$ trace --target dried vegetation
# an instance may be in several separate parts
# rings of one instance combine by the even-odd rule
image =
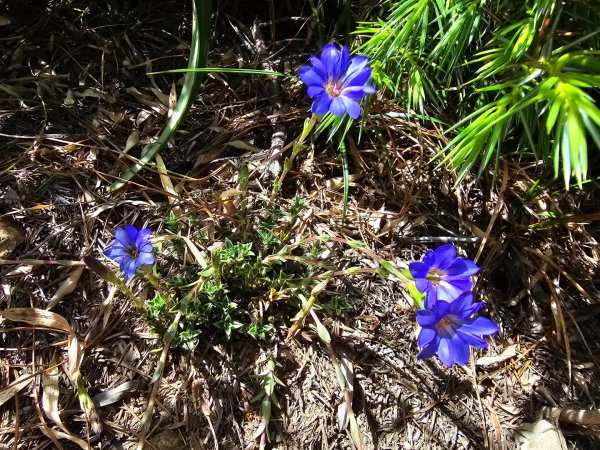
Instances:
[[[109,193],[108,186],[156,137],[165,121],[181,76],[147,76],[145,72],[185,67],[190,28],[188,2],[163,2],[8,1],[0,44],[0,221],[0,308],[39,308],[39,317],[0,318],[0,448],[134,448],[139,438],[140,420],[151,392],[150,380],[162,342],[127,301],[88,270],[65,266],[7,264],[7,259],[78,260],[87,254],[98,257],[116,226],[137,222],[162,233],[165,218],[173,208],[200,215],[209,242],[217,230],[239,227],[238,172],[243,163],[250,167],[248,214],[260,214],[269,196],[280,156],[300,130],[310,104],[298,82],[254,76],[208,74],[183,129],[161,156],[168,175],[160,180],[160,163],[145,170],[121,192]],[[501,328],[485,354],[476,354],[472,366],[447,370],[437,360],[417,361],[414,317],[398,284],[373,275],[340,278],[325,295],[347,295],[352,310],[325,323],[334,332],[334,347],[353,380],[353,399],[367,449],[514,448],[517,428],[543,414],[560,425],[571,449],[596,448],[599,423],[595,409],[600,400],[598,246],[599,200],[593,187],[567,193],[548,191],[532,197],[537,168],[506,163],[496,184],[487,175],[454,188],[452,173],[428,163],[441,137],[433,123],[406,121],[400,113],[364,119],[362,134],[354,133],[347,148],[352,179],[347,220],[341,218],[341,170],[335,149],[318,137],[296,162],[277,201],[285,206],[296,194],[306,198],[310,207],[297,228],[298,235],[324,234],[362,240],[385,259],[401,262],[419,258],[424,248],[448,241],[458,244],[483,267],[476,290]],[[246,336],[227,338],[207,332],[195,352],[171,351],[159,388],[148,447],[157,449],[254,448],[259,419],[253,398],[258,392],[260,343]],[[342,401],[327,352],[307,327],[293,341],[276,340],[281,409],[273,408],[272,448],[306,449],[351,448],[349,435],[338,423],[338,406]],[[317,47],[313,39],[317,25],[304,2],[222,2],[215,4],[213,41],[208,63],[216,67],[268,68],[293,73]],[[330,257],[338,268],[374,264],[357,251],[332,245]],[[96,425],[82,412],[76,389],[77,374],[99,417]],[[380,99],[373,112],[402,112]],[[158,269],[164,273],[176,269],[166,253]]]

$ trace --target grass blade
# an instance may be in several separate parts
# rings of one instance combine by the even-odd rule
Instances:
[[[110,187],[111,192],[119,189],[155,157],[154,156],[164,148],[181,124],[189,111],[198,91],[203,76],[202,72],[187,72],[179,98],[174,110],[161,134],[158,139],[141,159],[122,176],[120,180],[113,183]],[[193,0],[193,13],[192,40],[188,68],[192,70],[206,66],[210,35],[210,13],[211,9],[210,0]]]

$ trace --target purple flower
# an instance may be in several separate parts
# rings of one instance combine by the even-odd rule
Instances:
[[[467,365],[470,355],[470,347],[487,348],[487,344],[482,336],[495,334],[498,330],[498,326],[490,319],[483,317],[471,317],[484,306],[483,302],[473,303],[474,299],[472,292],[465,292],[452,302],[438,301],[429,308],[425,309],[419,309],[416,313],[417,322],[422,328],[418,337],[418,344],[421,350],[417,356],[419,358],[428,358],[437,353],[440,360],[448,367],[452,367],[455,362],[461,365]]]
[[[109,243],[105,251],[105,256],[119,263],[120,269],[125,273],[126,279],[132,278],[139,267],[145,265],[153,265],[155,260],[153,253],[153,249],[150,237],[151,232],[150,228],[145,228],[138,231],[133,225],[127,224],[124,229],[118,227],[115,232],[115,239]]]
[[[473,285],[470,277],[474,275],[479,271],[479,267],[472,261],[464,258],[456,257],[456,248],[451,244],[445,244],[434,250],[427,250],[423,262],[413,262],[409,264],[409,269],[418,290],[422,293],[426,293],[426,307],[429,308],[436,300],[452,301],[464,292],[470,291]]]
[[[358,102],[366,95],[376,93],[376,88],[368,83],[371,77],[372,69],[368,67],[369,58],[365,56],[357,56],[349,57],[349,50],[347,46],[343,46],[341,52],[334,43],[329,43],[323,48],[320,58],[312,55],[310,59],[312,66],[302,66],[299,70],[299,76],[308,87],[307,92],[309,96],[314,99],[311,109],[314,114],[324,114],[329,111],[335,116],[342,116],[346,111],[354,120],[360,116],[361,110]]]

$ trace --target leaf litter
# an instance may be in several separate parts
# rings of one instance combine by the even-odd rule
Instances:
[[[309,200],[311,209],[302,222],[303,233],[338,235],[364,241],[387,261],[408,261],[440,242],[458,242],[470,256],[480,253],[481,276],[477,290],[502,328],[487,353],[476,355],[476,366],[448,371],[435,362],[415,359],[414,322],[394,281],[369,276],[353,277],[327,288],[351,298],[352,309],[342,317],[325,319],[352,394],[352,404],[367,448],[506,448],[516,441],[519,428],[543,415],[562,430],[571,449],[597,448],[593,411],[600,400],[598,354],[598,259],[597,196],[592,188],[529,198],[536,171],[507,166],[502,182],[493,186],[491,173],[455,191],[451,172],[426,164],[443,138],[428,124],[396,120],[392,115],[366,119],[363,135],[349,146],[352,185],[346,221],[341,221],[341,174],[335,149],[319,139],[309,144],[310,172],[292,168],[282,189],[281,202],[289,201],[296,191]],[[140,4],[131,11],[114,9],[117,27],[95,6],[64,0],[28,12],[9,7],[1,47],[10,60],[10,71],[3,67],[0,172],[0,216],[16,221],[26,237],[10,245],[11,258],[70,259],[99,255],[112,228],[143,219],[158,230],[171,209],[202,214],[201,228],[212,237],[220,220],[229,220],[233,228],[242,195],[222,196],[238,188],[238,167],[249,160],[255,168],[250,176],[248,210],[260,214],[260,203],[251,198],[270,196],[269,149],[276,126],[293,136],[300,132],[310,101],[299,102],[301,89],[289,79],[277,80],[286,109],[274,125],[270,93],[260,77],[207,76],[184,126],[161,152],[161,161],[142,170],[122,194],[109,194],[108,187],[160,132],[172,103],[172,85],[182,80],[175,75],[145,75],[148,57],[154,71],[185,67],[185,51],[172,51],[190,35],[189,8],[167,0],[148,15]],[[58,267],[1,265],[0,336],[0,444],[9,448],[59,447],[67,439],[82,448],[134,448],[152,388],[150,384],[160,340],[119,294],[85,270]],[[261,389],[254,375],[262,370],[257,361],[260,345],[248,339],[243,346],[208,334],[202,348],[193,353],[171,351],[156,391],[149,446],[164,439],[180,448],[244,448],[252,446],[261,421],[252,399]],[[350,437],[343,429],[347,416],[328,353],[309,329],[310,320],[281,350],[280,409],[274,409],[270,432],[273,448],[350,448]],[[277,19],[294,26],[279,26],[271,11],[259,5],[225,2],[229,14],[273,23],[277,33],[290,39],[263,42],[276,56],[270,64],[281,71],[305,64],[314,46],[302,24],[311,22],[310,13],[300,6],[281,6]],[[231,27],[222,9],[213,16],[215,38],[208,59],[216,67],[231,60],[253,69],[256,55]],[[333,248],[327,249],[339,268],[354,266],[357,253]],[[192,261],[207,263],[205,248],[182,235]],[[34,392],[42,392],[42,414],[37,413]]]

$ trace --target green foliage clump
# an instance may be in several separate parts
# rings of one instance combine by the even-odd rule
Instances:
[[[177,312],[181,312],[177,334],[172,345],[192,349],[198,344],[200,333],[218,331],[230,338],[234,332],[250,334],[254,339],[268,340],[279,322],[288,320],[301,308],[303,296],[308,295],[319,280],[315,276],[317,269],[326,265],[316,260],[321,252],[317,242],[310,245],[298,245],[292,229],[299,215],[306,205],[305,199],[296,198],[287,210],[277,206],[270,208],[254,223],[250,225],[254,232],[241,231],[210,246],[205,268],[195,265],[189,266],[162,280],[152,299],[146,302],[147,318],[161,333],[171,324]],[[179,232],[187,220],[187,225],[196,224],[195,216],[191,216],[184,220],[171,213],[165,222],[170,232]],[[171,239],[168,244],[175,257],[182,257],[184,245],[177,239]],[[205,236],[194,237],[196,242],[204,240]]]
[[[374,59],[376,80],[407,106],[421,113],[429,106],[456,123],[444,131],[457,133],[437,156],[457,169],[458,183],[478,164],[480,174],[492,162],[497,169],[501,154],[531,155],[551,169],[556,179],[561,172],[567,189],[573,176],[579,188],[589,179],[588,148],[590,141],[600,149],[600,111],[594,99],[600,89],[600,9],[590,1],[529,0],[524,2],[512,0],[497,1],[475,0],[405,0],[386,2],[370,14],[378,19],[361,23],[356,32],[365,39],[359,50]]]

